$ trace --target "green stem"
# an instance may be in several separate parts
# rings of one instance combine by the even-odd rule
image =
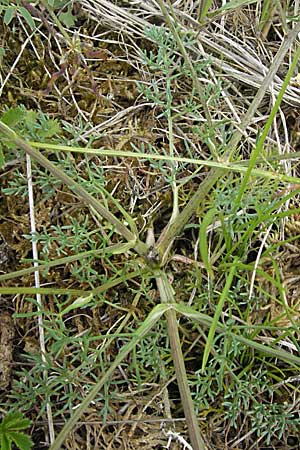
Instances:
[[[163,266],[167,259],[169,251],[172,245],[175,238],[178,237],[181,232],[191,217],[195,212],[210,190],[216,182],[226,171],[220,169],[212,170],[208,177],[199,185],[198,189],[192,197],[185,208],[177,215],[176,221],[169,225],[162,233],[157,243],[157,249],[161,257]]]
[[[218,322],[215,331],[218,333],[223,333],[225,336],[229,336],[233,338],[251,348],[265,355],[272,357],[277,358],[281,360],[300,367],[300,357],[293,354],[287,351],[277,348],[271,347],[267,345],[261,344],[257,342],[228,330],[228,327]],[[194,321],[199,322],[203,326],[207,327],[211,327],[213,323],[213,318],[205,314],[199,312],[188,306],[181,304],[173,304],[173,309],[180,314]],[[256,326],[249,325],[248,328],[251,330],[256,329]],[[236,329],[241,328],[237,326]]]
[[[83,252],[73,255],[61,258],[55,259],[54,261],[44,262],[38,260],[33,262],[41,263],[41,264],[16,271],[7,273],[0,275],[0,282],[3,281],[16,278],[36,272],[41,272],[46,270],[52,267],[60,266],[65,266],[65,265],[75,261],[81,260],[90,256],[94,256],[101,255],[102,257],[110,254],[114,254],[120,249],[123,244],[115,244],[107,247],[95,250],[91,250]]]
[[[148,246],[142,242],[118,219],[108,210],[102,206],[100,202],[91,195],[73,179],[67,175],[39,152],[39,151],[30,146],[25,140],[21,138],[11,129],[7,125],[0,121],[0,130],[17,148],[21,148],[35,160],[45,168],[53,175],[64,183],[76,194],[84,201],[86,205],[92,207],[104,218],[129,242],[134,243],[133,247],[139,255],[144,256],[148,250]]]
[[[64,426],[49,449],[50,450],[60,450],[62,445],[69,434],[73,429],[83,414],[87,409],[99,391],[111,377],[114,371],[134,348],[137,344],[153,327],[160,318],[170,307],[170,305],[160,305],[155,306],[146,319],[136,331],[129,342],[124,346],[116,358],[99,381],[95,385],[84,399],[78,408],[77,408],[72,416]]]
[[[247,171],[243,179],[237,196],[235,200],[235,210],[237,211],[239,206],[241,202],[242,197],[246,189],[257,160],[263,148],[265,140],[268,134],[281,103],[282,99],[291,79],[294,72],[297,64],[299,60],[300,53],[300,49],[299,45],[294,54],[291,66],[290,66],[281,88],[274,105],[268,118],[261,135],[259,138],[255,148],[252,150],[249,161]]]
[[[91,294],[95,295],[100,294],[111,288],[116,286],[123,282],[137,277],[141,275],[141,271],[135,271],[130,273],[116,278],[101,285],[93,289],[88,290],[82,289],[60,288],[51,288],[53,287],[46,288],[20,287],[0,287],[0,294],[22,294],[35,295],[38,293],[44,295],[71,295],[80,296],[84,295],[87,296]]]
[[[193,404],[187,378],[181,346],[178,328],[176,313],[174,309],[168,309],[166,312],[168,335],[170,340],[170,343],[175,370],[177,380],[181,399],[192,445],[193,450],[205,450],[206,448],[204,441],[202,437]],[[163,272],[158,274],[156,280],[162,303],[165,304],[174,304],[175,300],[173,290],[166,274]]]
[[[212,160],[205,160],[174,156],[145,153],[141,153],[129,151],[106,149],[96,149],[81,147],[74,147],[62,145],[29,141],[28,144],[35,148],[47,149],[55,151],[60,151],[78,153],[105,156],[111,156],[125,158],[131,158],[168,161],[173,162],[180,162],[224,170],[224,172],[234,171],[240,173],[246,173],[249,160],[241,160],[234,163],[224,161],[220,162]],[[289,183],[295,183],[299,182],[299,178],[288,176],[283,174],[261,169],[253,169],[252,174],[254,176],[275,179]],[[257,159],[257,164],[266,162],[277,161],[283,161],[292,159],[296,159],[300,156],[300,152],[293,153],[282,155],[272,155],[265,159]]]

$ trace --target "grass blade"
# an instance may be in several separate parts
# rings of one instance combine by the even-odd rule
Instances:
[[[151,329],[164,313],[170,309],[170,305],[165,304],[165,305],[160,304],[153,308],[153,309],[145,320],[136,331],[132,337],[131,341],[124,346],[114,361],[100,380],[95,385],[80,405],[75,411],[72,417],[68,421],[58,435],[53,443],[48,450],[60,450],[63,443],[67,437],[88,407],[90,403],[95,397],[99,391],[112,375],[115,369],[126,357],[134,348],[136,345]]]
[[[236,258],[231,268],[224,287],[219,300],[210,328],[206,344],[204,351],[202,363],[202,371],[205,369],[209,354],[213,345],[213,342],[218,323],[224,304],[231,286],[236,269],[237,260]]]
[[[216,328],[216,333],[223,333],[235,338],[236,340],[257,351],[265,355],[285,361],[300,368],[300,357],[290,353],[280,348],[273,348],[267,345],[261,344],[257,342],[238,334],[231,331],[226,332],[226,327],[218,321]],[[199,322],[202,326],[211,327],[213,320],[210,316],[199,312],[188,306],[181,304],[176,304],[172,306],[177,312],[194,321]],[[252,329],[254,327],[248,326]],[[279,328],[275,327],[277,329]]]
[[[256,146],[252,152],[250,157],[248,166],[247,171],[242,181],[241,186],[239,192],[235,201],[235,210],[237,210],[250,179],[251,174],[253,171],[256,161],[260,154],[263,148],[264,143],[269,131],[273,121],[281,103],[283,96],[288,86],[292,76],[294,72],[299,59],[300,53],[300,47],[298,46],[294,55],[291,66],[290,66],[281,88],[277,98],[270,114],[260,137]]]
[[[199,235],[199,248],[202,260],[206,270],[211,278],[215,277],[214,276],[210,261],[209,260],[208,251],[207,232],[207,228],[212,222],[212,221],[216,214],[217,210],[216,208],[212,208],[204,216],[200,226]]]
[[[22,287],[0,287],[0,294],[9,294],[7,295],[16,294],[23,294],[34,295],[38,293],[46,295],[66,295],[87,296],[91,294],[95,295],[102,293],[111,288],[116,286],[125,281],[132,279],[141,275],[141,271],[135,271],[128,274],[113,279],[94,289],[86,290],[82,289],[60,288],[44,288]]]

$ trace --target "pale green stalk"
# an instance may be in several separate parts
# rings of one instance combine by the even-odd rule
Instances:
[[[34,148],[50,149],[48,150],[70,152],[103,156],[113,156],[125,158],[130,158],[168,161],[173,162],[175,161],[223,170],[225,172],[231,171],[241,173],[246,173],[248,169],[245,165],[248,165],[248,160],[237,161],[236,163],[225,161],[220,162],[216,161],[197,159],[149,153],[144,153],[138,152],[107,149],[94,149],[82,147],[75,147],[56,144],[34,142],[34,141],[27,142]],[[261,169],[253,169],[252,174],[253,176],[276,180],[291,183],[300,184],[299,178]],[[295,152],[290,154],[282,155],[271,155],[267,161],[274,161],[294,159],[300,156],[300,153]],[[259,159],[256,163],[262,163],[266,161],[263,159]]]
[[[233,338],[251,348],[268,356],[280,359],[281,360],[296,365],[300,368],[300,357],[293,354],[289,352],[285,351],[280,348],[273,348],[267,345],[261,344],[231,331],[228,331],[227,326],[217,322],[216,333],[222,333]],[[180,314],[194,321],[199,322],[202,326],[211,327],[214,319],[209,316],[202,313],[196,311],[192,308],[188,306],[181,304],[174,304],[173,309]],[[256,328],[249,325],[249,329]],[[235,328],[239,328],[238,326]]]
[[[201,222],[199,232],[199,248],[202,261],[206,270],[211,278],[215,277],[214,276],[211,263],[209,257],[208,250],[207,233],[207,229],[208,227],[212,222],[217,212],[217,208],[212,208],[205,214]]]
[[[192,445],[193,450],[205,450],[206,448],[204,441],[201,434],[197,418],[195,413],[187,378],[179,335],[176,313],[173,309],[168,309],[166,312],[168,334],[171,348],[173,361],[181,399]],[[157,285],[160,295],[161,300],[163,304],[175,304],[174,293],[167,274],[163,272],[159,272],[156,278]]]
[[[46,295],[74,295],[79,296],[85,295],[87,296],[91,294],[95,295],[100,294],[111,288],[116,286],[124,282],[137,277],[141,275],[141,271],[135,271],[128,274],[120,276],[115,279],[111,280],[96,288],[88,290],[82,289],[60,288],[43,288],[21,287],[0,287],[0,294],[24,294],[33,295],[38,293]]]
[[[89,256],[95,256],[103,253],[103,249],[98,250],[92,250],[80,253],[70,256],[57,259],[53,261],[43,263],[34,267],[31,267],[12,272],[7,273],[0,275],[0,282],[3,281],[20,277],[38,271],[40,272],[59,265],[65,265],[71,262],[83,259]],[[42,262],[40,261],[34,261],[37,262]]]
[[[0,132],[11,142],[18,148],[22,149],[36,161],[49,171],[53,175],[64,183],[83,200],[86,205],[92,207],[116,229],[128,242],[132,243],[134,248],[139,255],[144,256],[148,250],[148,246],[142,242],[118,219],[108,210],[102,206],[100,202],[91,195],[73,179],[67,175],[59,168],[46,158],[37,150],[32,147],[23,139],[18,136],[15,132],[2,122],[0,120]]]
[[[133,247],[128,244],[117,244],[96,250],[91,250],[83,252],[73,255],[57,259],[53,261],[47,262],[43,262],[39,265],[4,274],[0,275],[0,282],[3,281],[23,276],[38,271],[40,272],[48,269],[54,267],[61,265],[65,265],[71,262],[83,259],[89,256],[96,256],[100,255],[103,257],[112,254],[118,254],[123,253],[131,249]],[[37,263],[42,261],[38,260]]]

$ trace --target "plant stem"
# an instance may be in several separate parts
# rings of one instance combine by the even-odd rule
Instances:
[[[176,221],[170,224],[162,233],[160,237],[157,242],[157,249],[161,257],[163,266],[168,256],[168,253],[172,245],[175,238],[179,236],[184,227],[195,212],[210,190],[216,182],[226,171],[220,169],[216,169],[212,170],[205,180],[200,184],[197,190],[188,203],[185,208],[181,211],[177,217]]]
[[[157,249],[162,259],[163,263],[166,261],[168,254],[174,240],[180,233],[188,222],[191,217],[202,202],[207,194],[220,177],[224,175],[225,171],[221,169],[212,169],[204,181],[199,185],[198,189],[186,206],[178,216],[176,222],[163,231],[158,241]],[[281,45],[266,76],[263,81],[237,130],[236,130],[225,149],[224,160],[228,160],[235,150],[244,132],[251,121],[255,113],[278,69],[287,51],[289,50],[300,31],[300,22],[290,33]],[[186,52],[184,48],[184,53],[182,53],[185,59]],[[173,32],[174,27],[172,23],[171,31]],[[194,87],[197,87],[199,82],[197,81]],[[159,0],[159,4],[162,2]],[[193,76],[193,81],[195,81]]]
[[[188,428],[192,446],[194,450],[205,450],[206,448],[199,426],[195,412],[188,383],[181,346],[178,328],[176,313],[174,309],[169,309],[165,312],[167,320],[167,327],[171,348],[173,361],[181,399]],[[175,303],[175,300],[172,287],[165,272],[160,272],[156,278],[157,286],[160,294],[161,300],[163,304],[167,303],[170,304]]]
[[[118,355],[102,377],[101,378],[90,391],[60,432],[53,443],[48,450],[60,450],[62,445],[67,437],[88,407],[99,391],[110,378],[116,368],[134,348],[139,341],[148,333],[160,318],[170,307],[170,305],[164,305],[160,304],[155,306],[145,320],[136,331],[129,342],[121,349]]]
[[[107,209],[101,205],[101,203],[91,195],[82,187],[79,184],[57,167],[37,150],[29,145],[25,140],[21,138],[10,128],[7,125],[0,121],[0,130],[10,142],[14,143],[15,146],[22,149],[36,161],[49,171],[53,175],[64,183],[76,194],[83,199],[86,205],[92,207],[104,218],[129,242],[133,242],[133,247],[139,255],[143,256],[147,253],[148,245],[142,242],[118,219]]]
[[[116,244],[111,246],[107,246],[105,249],[101,248],[96,250],[90,250],[83,252],[78,253],[74,255],[69,256],[55,259],[55,260],[47,262],[43,262],[39,260],[33,261],[38,263],[40,262],[42,263],[34,267],[31,267],[12,272],[6,273],[0,276],[0,282],[3,281],[12,279],[27,275],[37,271],[47,271],[50,267],[62,266],[70,263],[75,261],[82,260],[87,257],[92,256],[102,256],[106,255],[113,254],[120,249],[123,244]]]

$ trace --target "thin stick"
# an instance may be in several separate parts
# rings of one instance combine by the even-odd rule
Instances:
[[[28,188],[29,209],[30,213],[30,221],[32,240],[32,250],[34,262],[33,264],[36,269],[37,264],[38,257],[37,243],[34,237],[36,231],[34,197],[32,181],[32,176],[31,159],[29,155],[26,155],[27,180]],[[36,293],[36,297],[38,308],[38,321],[39,339],[42,361],[46,364],[46,351],[42,312],[43,308],[42,298],[40,293]],[[51,405],[49,397],[46,402],[46,408],[47,414],[50,443],[53,443],[55,439],[55,435],[54,431],[52,410]],[[34,274],[35,282],[35,287],[40,289],[40,282],[39,271],[35,270]],[[43,372],[44,379],[48,379],[48,374],[46,368]]]

